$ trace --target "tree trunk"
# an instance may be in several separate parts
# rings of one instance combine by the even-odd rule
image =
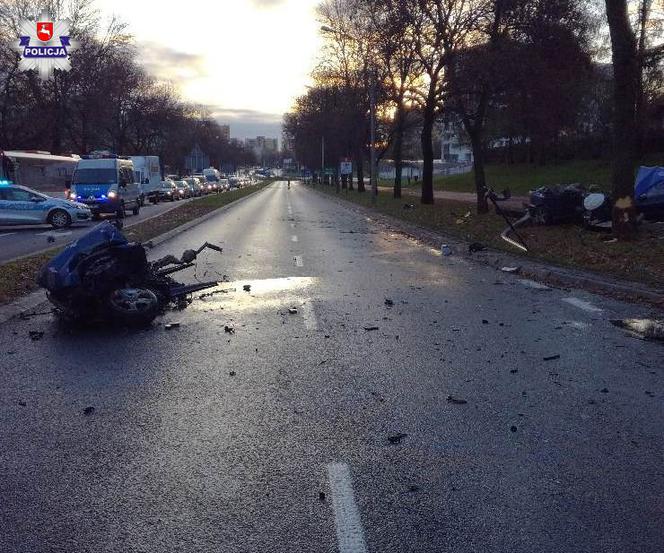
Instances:
[[[394,156],[395,178],[393,195],[396,200],[402,197],[402,189],[403,151],[403,137],[404,133],[403,124],[403,102],[401,102],[397,109],[396,120],[394,146]]]
[[[358,192],[362,193],[365,192],[364,177],[364,169],[363,165],[364,161],[361,151],[358,154],[356,163],[357,167],[357,175],[358,181],[357,188]]]
[[[431,102],[425,108],[423,116],[423,126],[421,136],[423,164],[421,203],[426,204],[434,204],[433,181],[433,162],[434,158],[433,139],[433,128],[435,120],[435,108]]]
[[[473,158],[474,178],[477,197],[477,214],[489,213],[489,209],[486,194],[485,160],[484,159],[484,146],[481,133],[478,129],[474,129],[469,135],[471,139],[473,154]]]
[[[636,120],[636,111],[638,80],[638,65],[635,36],[630,24],[626,0],[606,0],[606,6],[611,38],[614,75],[614,104],[613,155],[613,172],[612,176],[614,208],[613,213],[613,230],[615,235],[623,239],[629,239],[636,233],[636,211],[633,198],[634,192],[634,171],[636,164],[637,131]]]

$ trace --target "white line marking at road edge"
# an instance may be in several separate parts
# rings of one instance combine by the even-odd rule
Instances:
[[[360,516],[355,502],[350,471],[348,465],[343,463],[330,463],[327,467],[329,481],[335,518],[339,553],[363,553],[367,552]]]
[[[0,238],[14,235],[17,233],[13,232],[12,233],[8,233],[0,234]]]
[[[568,298],[564,298],[561,300],[567,303],[580,309],[593,313],[600,313],[604,310],[595,306],[589,302],[573,297]]]
[[[303,267],[304,264],[302,256],[295,256],[294,259],[295,263],[297,267]]]
[[[526,279],[519,279],[518,282],[523,285],[529,288],[537,290],[551,290],[551,288],[545,285],[532,280]]]
[[[301,305],[301,311],[306,329],[312,331],[318,330],[318,322],[313,305],[311,301],[312,300],[308,300]]]
[[[292,242],[298,242],[298,237],[295,235],[294,234],[291,238]]]

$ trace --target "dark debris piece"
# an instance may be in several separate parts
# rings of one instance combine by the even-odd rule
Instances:
[[[462,399],[460,398],[456,398],[453,396],[449,395],[447,398],[447,402],[452,404],[459,405],[464,405],[468,403],[467,400]]]
[[[403,439],[407,437],[409,435],[402,433],[398,433],[398,434],[391,436],[388,437],[388,442],[393,445],[396,445],[401,443]]]
[[[326,494],[323,492],[319,492],[319,500],[323,502],[326,500]]]
[[[91,415],[95,412],[95,408],[91,406],[87,406],[83,411],[83,413],[85,416],[89,416]]]
[[[380,330],[379,329],[379,327],[375,326],[365,326],[367,327],[363,327],[365,331],[369,332],[374,331]]]
[[[511,432],[515,433],[516,432],[518,431],[517,426],[513,425],[510,428]]]
[[[251,290],[251,285],[247,285],[249,284],[243,286],[243,290],[246,292],[250,292]]]
[[[387,307],[391,307],[394,306],[394,301],[392,299],[386,298],[384,303]]]
[[[44,336],[44,332],[42,331],[29,331],[29,336],[32,341],[37,341],[41,340]]]
[[[164,328],[167,330],[170,330],[181,327],[179,322],[172,322],[167,324],[166,324]]]
[[[561,356],[558,354],[554,355],[548,356],[543,357],[543,360],[546,361],[558,360]]]
[[[234,328],[227,325],[224,328],[225,333],[232,334],[236,333]]]

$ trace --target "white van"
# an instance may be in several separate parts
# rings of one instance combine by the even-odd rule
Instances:
[[[127,209],[131,209],[135,216],[140,212],[139,185],[135,177],[133,163],[129,159],[107,154],[95,156],[84,156],[79,161],[73,175],[69,198],[85,204],[91,209],[93,218],[98,218],[101,213],[114,213],[123,218]]]
[[[140,185],[140,193],[141,199],[147,198],[153,203],[158,203],[162,179],[161,173],[160,160],[158,156],[130,156],[133,163],[136,180]]]

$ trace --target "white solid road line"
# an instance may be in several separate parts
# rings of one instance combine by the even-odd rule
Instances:
[[[297,267],[303,267],[304,265],[303,259],[302,256],[294,256],[294,260]]]
[[[327,468],[334,512],[339,553],[363,553],[367,552],[360,516],[355,502],[350,471],[348,465],[343,463],[330,463]]]
[[[532,280],[526,279],[519,279],[518,282],[523,285],[527,287],[532,289],[544,291],[547,290],[551,290],[551,288],[545,285]]]
[[[60,232],[54,231],[49,231],[45,232],[36,234],[36,236],[45,236],[60,237],[64,237],[72,235],[74,233],[71,231],[64,231]]]
[[[573,297],[563,298],[562,301],[585,311],[593,313],[602,313],[603,309],[597,307],[590,303],[590,302]]]
[[[6,233],[0,234],[0,238],[14,235],[17,233],[13,232],[11,233]]]
[[[314,331],[318,330],[318,322],[313,305],[311,300],[308,300],[302,304],[300,310],[302,314],[306,330]]]
[[[298,237],[295,235],[294,234],[291,238],[292,242],[298,242]]]

